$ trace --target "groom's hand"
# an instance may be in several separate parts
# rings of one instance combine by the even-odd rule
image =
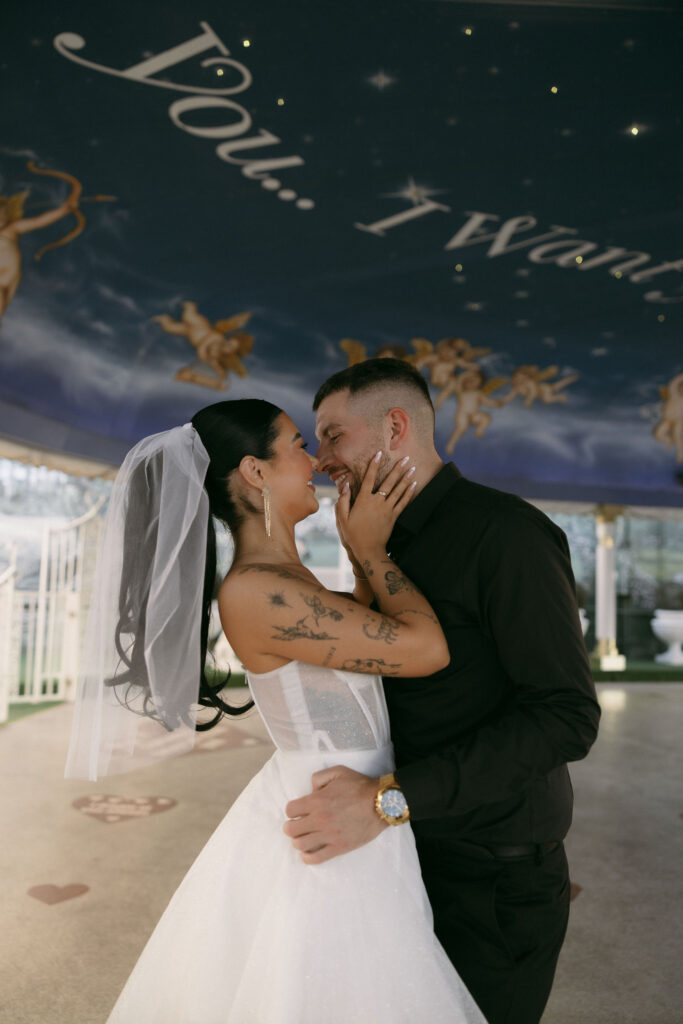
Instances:
[[[307,796],[288,802],[285,811],[289,819],[283,827],[285,834],[291,838],[293,847],[300,852],[305,864],[318,864],[355,849],[375,839],[388,825],[380,819],[374,808],[374,801],[379,785],[379,780],[359,773],[343,765],[315,772],[312,777],[313,792]]]

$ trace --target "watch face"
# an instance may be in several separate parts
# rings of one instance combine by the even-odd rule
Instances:
[[[397,789],[388,789],[381,795],[381,807],[383,812],[390,817],[395,818],[401,817],[405,812],[407,808],[407,801],[405,796],[401,790]]]

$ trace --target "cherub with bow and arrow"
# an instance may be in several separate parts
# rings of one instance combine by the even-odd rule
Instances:
[[[32,161],[28,161],[28,170],[35,174],[53,177],[67,181],[71,186],[71,192],[61,204],[35,216],[26,216],[24,208],[30,190],[21,191],[10,196],[0,196],[0,320],[14,297],[22,277],[22,257],[19,243],[21,236],[49,226],[69,215],[73,215],[76,220],[75,227],[62,238],[45,245],[37,251],[34,258],[37,262],[50,250],[64,245],[76,238],[83,230],[87,220],[79,207],[82,197],[82,184],[73,176],[65,172],[40,168]],[[88,201],[113,201],[114,196],[91,196]]]

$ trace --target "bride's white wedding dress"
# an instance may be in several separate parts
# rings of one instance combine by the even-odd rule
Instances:
[[[339,763],[378,777],[394,768],[381,678],[320,668],[294,661],[268,673],[248,675],[251,691],[277,750],[236,801],[184,878],[140,957],[107,1024],[445,1024],[486,1024],[482,1015],[433,934],[431,912],[421,878],[412,831],[408,825],[385,829],[376,840],[353,852],[316,866],[305,865],[282,831],[287,801],[310,792],[312,772]]]

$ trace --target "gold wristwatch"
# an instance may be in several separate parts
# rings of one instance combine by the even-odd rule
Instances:
[[[406,798],[401,789],[393,773],[381,777],[379,781],[379,787],[375,797],[375,811],[381,819],[390,825],[399,825],[409,821],[410,814]]]

